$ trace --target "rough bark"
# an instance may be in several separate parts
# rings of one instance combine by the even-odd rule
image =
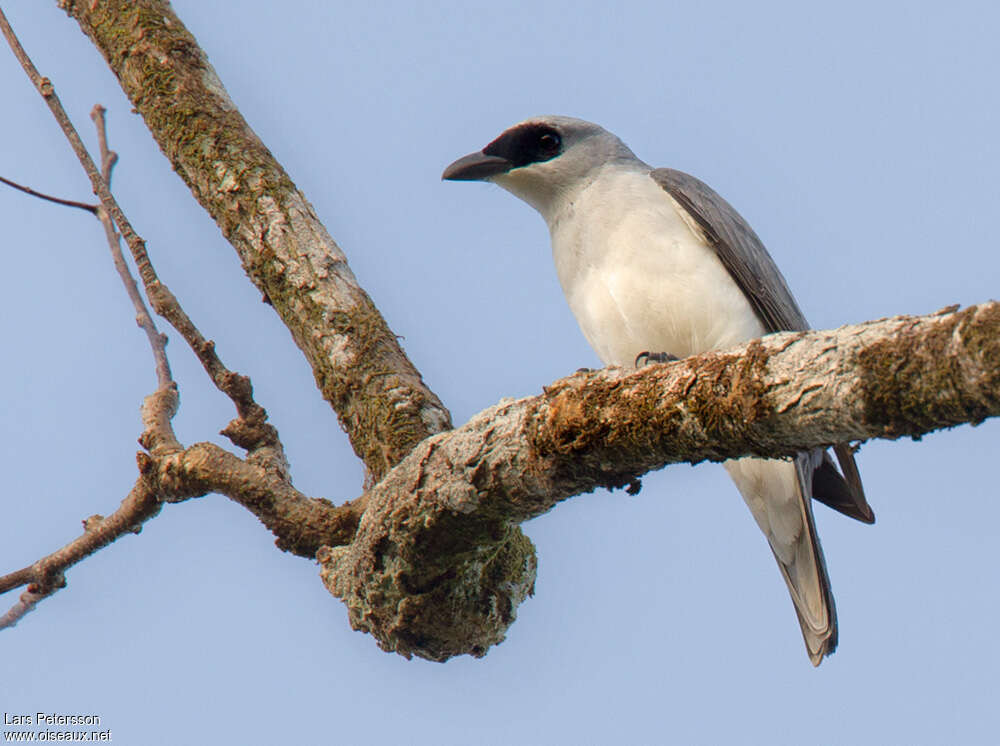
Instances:
[[[440,661],[459,654],[481,655],[501,639],[532,584],[535,557],[508,553],[506,541],[509,527],[549,510],[559,501],[599,486],[624,486],[642,474],[675,462],[717,461],[747,455],[780,456],[839,442],[912,436],[1000,414],[1000,304],[993,302],[959,311],[923,317],[899,317],[830,331],[775,334],[727,352],[705,354],[635,372],[618,369],[575,375],[554,383],[540,396],[503,403],[481,413],[458,430],[426,440],[368,493],[368,505],[352,544],[320,553],[325,583],[348,606],[352,626],[373,634],[383,648]]]
[[[247,274],[274,306],[307,358],[325,399],[332,405],[374,482],[424,438],[451,427],[449,412],[425,384],[367,294],[359,286],[344,256],[305,198],[237,110],[197,42],[162,0],[103,0],[99,3],[64,1],[60,3],[98,47],[170,163],[238,252]]]

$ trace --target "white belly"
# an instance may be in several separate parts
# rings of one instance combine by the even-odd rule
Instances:
[[[590,186],[562,208],[550,225],[556,269],[567,300],[587,340],[605,364],[630,365],[641,351],[667,352],[679,357],[730,346],[764,335],[765,330],[745,296],[716,255],[682,219],[670,197],[644,172],[630,170],[602,176],[600,189]]]
[[[562,288],[585,336],[605,364],[630,366],[641,351],[667,352],[680,357],[729,346],[764,335],[765,329],[746,298],[715,253],[685,221],[672,199],[639,167],[611,167],[599,176],[600,187],[590,186],[567,196],[549,220],[555,262]],[[796,606],[811,656],[822,655],[827,641],[835,632],[834,611],[827,605],[828,583],[808,525],[810,508],[797,466],[793,462],[747,458],[726,462],[726,467],[772,547]]]

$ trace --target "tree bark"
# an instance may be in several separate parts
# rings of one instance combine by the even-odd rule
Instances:
[[[426,385],[399,345],[397,339],[351,272],[345,256],[316,216],[310,204],[240,114],[200,47],[166,2],[159,0],[103,0],[99,3],[64,0],[60,3],[99,49],[168,160],[237,251],[246,272],[276,310],[309,361],[323,396],[333,407],[374,483],[425,437],[451,428],[450,413]]]
[[[672,463],[726,460],[748,455],[778,457],[839,442],[911,436],[1000,415],[1000,303],[992,303],[924,317],[898,317],[835,330],[775,334],[733,349],[633,371],[614,369],[571,376],[548,387],[543,395],[499,404],[453,432],[427,439],[368,493],[368,506],[352,543],[320,554],[325,582],[348,606],[353,627],[372,633],[385,649],[441,661],[462,653],[478,655],[502,639],[520,601],[531,591],[535,557],[510,553],[505,532],[515,524],[545,512],[562,500],[600,486],[623,487],[640,475]]]

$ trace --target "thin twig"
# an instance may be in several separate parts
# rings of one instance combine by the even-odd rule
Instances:
[[[171,376],[165,350],[166,338],[157,329],[121,251],[120,239],[124,236],[154,308],[172,323],[191,345],[218,388],[232,399],[240,416],[223,431],[236,443],[252,451],[248,460],[264,468],[286,488],[291,490],[284,453],[275,428],[266,422],[266,411],[253,400],[250,379],[227,370],[215,353],[213,343],[202,336],[165,285],[158,281],[142,240],[132,228],[108,188],[117,155],[108,148],[104,107],[95,106],[90,115],[97,129],[101,155],[100,173],[59,101],[49,80],[39,75],[0,9],[0,30],[53,113],[87,173],[102,203],[91,210],[101,220],[115,266],[135,307],[137,323],[147,334],[156,362],[158,389],[143,402],[142,417],[144,428],[140,442],[150,452],[137,454],[141,475],[121,506],[108,519],[96,515],[84,522],[84,533],[71,543],[28,566],[0,578],[0,594],[25,585],[29,586],[15,605],[0,617],[0,629],[13,626],[42,600],[65,585],[64,571],[128,532],[137,532],[141,524],[158,513],[164,501],[178,501],[206,493],[200,482],[161,478],[171,472],[170,458],[181,458],[184,450],[173,431],[171,421],[178,404],[177,388]],[[352,509],[338,510],[324,501],[309,500],[295,491],[290,504],[272,505],[265,500],[241,495],[247,490],[231,489],[253,505],[254,512],[280,536],[290,531],[282,511],[303,509],[335,514],[334,533],[352,532],[358,518]],[[234,455],[225,454],[243,465]]]
[[[134,230],[115,199],[61,104],[49,79],[41,76],[17,38],[0,8],[0,29],[21,65],[51,110],[92,183],[92,187],[129,248],[150,301],[155,311],[168,320],[189,344],[219,390],[233,401],[241,421],[231,423],[223,432],[238,445],[249,450],[263,449],[277,471],[287,471],[287,465],[276,429],[266,422],[266,411],[253,400],[252,387],[248,378],[229,371],[221,362],[214,350],[214,343],[204,338],[165,285],[160,282],[147,253],[144,242]]]
[[[141,475],[126,498],[115,512],[106,518],[93,518],[86,521],[84,533],[69,544],[28,566],[0,578],[0,594],[24,585],[29,585],[18,601],[0,618],[0,629],[12,627],[40,601],[65,585],[64,571],[127,533],[137,533],[140,526],[159,512],[162,506],[154,482]]]
[[[29,590],[22,593],[17,602],[4,614],[0,618],[0,629],[10,628],[15,626],[26,614],[33,610],[38,603],[49,595],[48,593],[44,594],[36,593]]]
[[[146,334],[154,357],[158,386],[164,387],[173,383],[165,348],[167,337],[159,332],[148,310],[136,283],[132,276],[121,250],[120,237],[107,211],[102,206],[96,214],[103,227],[115,267],[136,312],[136,322]],[[106,137],[105,108],[99,104],[94,106],[91,115],[97,129],[102,165],[102,175],[105,183],[110,184],[112,170],[117,160],[117,154],[109,150]]]
[[[177,388],[171,377],[165,353],[166,338],[158,332],[124,260],[114,225],[108,213],[121,216],[119,224],[131,239],[130,247],[142,274],[144,258],[147,272],[155,282],[141,239],[132,230],[107,187],[115,159],[108,149],[103,121],[97,123],[105,176],[100,174],[58,99],[49,80],[40,76],[17,39],[0,8],[0,29],[23,67],[49,106],[89,176],[96,193],[101,197],[101,206],[94,211],[104,226],[115,264],[136,310],[138,324],[147,332],[156,362],[158,389],[144,401],[142,410],[144,427],[142,442],[154,455],[164,456],[183,450],[173,431],[170,421],[177,408]],[[0,618],[0,628],[12,626],[46,597],[65,585],[64,571],[126,533],[137,531],[141,524],[158,513],[162,504],[155,463],[147,454],[138,454],[141,476],[118,509],[108,518],[93,517],[85,522],[83,534],[65,546],[25,568],[0,578],[0,593],[27,584],[28,588],[15,605]],[[95,110],[96,118],[103,119],[99,110]]]
[[[139,451],[137,458],[140,476],[117,510],[108,517],[92,516],[83,522],[85,530],[78,538],[29,566],[0,577],[0,594],[27,584],[27,590],[10,610],[0,618],[0,629],[12,626],[42,600],[66,585],[64,571],[127,533],[138,533],[143,523],[158,514],[162,506],[164,489],[161,484],[154,459]],[[171,382],[146,398],[143,404],[143,417],[145,428],[142,440],[157,440],[157,450],[164,454],[172,442],[179,451],[180,445],[174,437],[169,422],[177,407],[177,387]],[[187,497],[203,493],[193,486]]]
[[[276,429],[266,421],[266,411],[254,401],[250,379],[226,369],[215,352],[214,343],[203,337],[167,287],[159,282],[143,243],[122,212],[108,187],[118,155],[108,148],[104,107],[95,106],[91,113],[98,135],[101,157],[100,173],[59,101],[50,81],[40,75],[19,43],[0,8],[0,30],[59,123],[102,202],[92,210],[101,221],[115,265],[135,309],[137,322],[147,335],[156,361],[158,389],[143,402],[142,417],[144,427],[140,442],[149,452],[137,454],[141,475],[121,506],[108,518],[95,516],[85,522],[83,534],[62,548],[24,568],[0,578],[0,594],[27,585],[16,604],[0,618],[0,629],[13,626],[42,600],[65,585],[64,571],[156,515],[164,502],[179,501],[217,490],[250,508],[278,537],[280,547],[311,557],[321,544],[339,544],[351,540],[365,500],[337,508],[326,501],[307,498],[291,487],[284,452]],[[219,448],[214,461],[223,468],[209,469],[198,478],[183,478],[185,453],[170,424],[178,405],[177,387],[172,379],[165,350],[166,338],[157,329],[121,250],[121,238],[125,239],[153,308],[177,329],[194,350],[216,386],[234,402],[239,416],[222,432],[250,452],[245,462]],[[195,446],[191,453],[195,471],[209,465]],[[268,488],[258,484],[271,479]],[[314,525],[319,531],[302,530]]]
[[[118,162],[118,154],[114,151],[110,150],[108,146],[106,131],[106,108],[100,104],[96,104],[91,111],[90,116],[97,129],[98,138],[101,157],[101,167],[102,175],[109,191],[111,187],[111,179],[113,167]]]
[[[0,182],[5,184],[32,196],[58,204],[78,208],[96,214],[99,208],[99,205],[90,204],[77,201],[60,198],[39,192],[26,186],[17,183],[4,177],[0,176]]]
[[[50,109],[68,140],[90,180],[94,191],[118,227],[132,254],[144,283],[148,285],[157,281],[156,275],[149,263],[143,240],[137,235],[112,194],[64,109],[49,79],[41,75],[21,45],[2,10],[0,8],[0,30],[24,70]]]

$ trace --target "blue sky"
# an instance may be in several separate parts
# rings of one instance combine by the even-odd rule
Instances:
[[[996,233],[1000,116],[996,93],[1000,9],[990,3],[844,3],[818,8],[794,2],[504,3],[210,3],[176,0],[174,8],[203,46],[241,111],[315,207],[427,381],[461,423],[502,397],[530,395],[579,367],[597,365],[555,282],[545,226],[534,212],[494,186],[440,183],[442,167],[526,116],[556,112],[601,122],[650,164],[686,169],[709,183],[740,210],[768,246],[813,325],[819,328],[994,299],[1000,272]],[[143,529],[69,571],[68,586],[1,639],[0,707],[6,712],[98,713],[118,744],[387,743],[990,743],[996,741],[999,654],[993,641],[997,595],[996,421],[912,440],[868,443],[858,459],[879,523],[867,528],[818,506],[817,518],[840,616],[840,649],[816,671],[808,664],[790,601],[764,540],[720,466],[674,466],[647,478],[640,496],[601,492],[572,499],[525,526],[540,555],[537,594],[523,605],[506,641],[483,658],[433,664],[382,653],[370,638],[349,629],[344,608],[323,589],[315,564],[280,553],[252,515],[217,495],[169,507]],[[0,447],[7,482],[0,523],[0,573],[24,565],[75,537],[85,516],[112,511],[134,481],[139,402],[155,386],[149,352],[110,263],[99,226],[87,215],[0,190],[5,235],[3,337],[7,364],[0,366]],[[14,0],[3,9],[91,144],[90,107],[102,102],[120,161],[113,186],[166,281],[231,367],[249,375],[285,441],[298,489],[340,502],[360,494],[361,468],[290,337],[243,275],[234,252],[168,166],[94,48],[55,4]],[[87,200],[89,185],[52,119],[10,55],[0,51],[1,175],[68,197]],[[184,442],[213,439],[232,413],[176,338],[169,349],[182,396],[176,427]]]

